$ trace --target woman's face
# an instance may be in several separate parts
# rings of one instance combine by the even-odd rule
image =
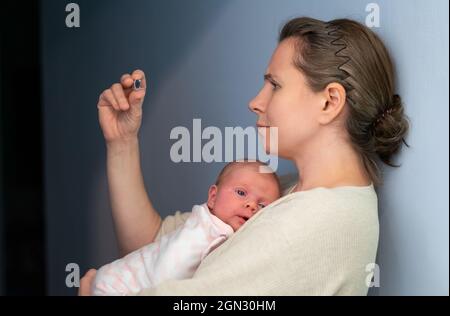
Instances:
[[[276,49],[271,59],[265,75],[264,85],[257,96],[249,103],[249,109],[258,115],[257,126],[260,127],[259,131],[264,135],[264,128],[273,127],[278,127],[278,156],[285,158],[293,158],[305,145],[307,140],[311,140],[316,133],[319,126],[317,119],[320,110],[325,101],[322,95],[313,92],[309,87],[303,74],[295,67],[293,63],[295,51],[294,45],[295,41],[290,37],[280,43]],[[266,147],[268,142],[266,139]]]

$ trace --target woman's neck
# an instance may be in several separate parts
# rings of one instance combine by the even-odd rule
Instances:
[[[365,169],[360,155],[346,142],[341,139],[333,139],[331,142],[329,136],[326,141],[318,141],[307,148],[303,148],[301,154],[299,154],[293,159],[299,173],[299,180],[294,191],[304,191],[319,187],[331,188],[341,186],[366,186],[370,185],[371,181]]]

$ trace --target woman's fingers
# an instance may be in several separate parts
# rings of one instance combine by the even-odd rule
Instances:
[[[141,88],[145,90],[146,88],[146,82],[145,73],[141,70],[135,70],[132,74],[131,76],[132,80],[141,80]]]
[[[112,85],[109,89],[105,90],[100,96],[99,101],[99,106],[111,106],[117,111],[125,111],[129,110],[131,105],[141,105],[146,93],[146,81],[144,72],[140,70],[136,70],[131,74],[123,74],[120,80],[120,83],[116,83]],[[133,89],[133,85],[135,80],[141,80],[140,89],[136,90]]]
[[[116,101],[122,111],[125,111],[129,109],[129,104],[124,92],[124,90],[122,84],[117,83],[112,85],[111,90],[112,91]]]
[[[90,269],[80,281],[80,286],[78,294],[80,296],[90,296],[91,294],[91,286],[96,274],[96,270],[94,269]]]
[[[133,82],[136,80],[140,80],[141,81],[139,90],[132,90],[129,96],[129,101],[130,105],[141,105],[146,93],[146,86],[147,88],[145,74],[142,70],[136,70],[132,73],[131,77]]]
[[[120,109],[118,104],[111,89],[107,89],[100,95],[99,104],[97,105],[102,106],[112,106],[115,110],[119,111]]]
[[[130,74],[124,74],[123,76],[122,74],[121,81],[120,79],[122,86],[125,88],[123,89],[128,89],[132,87],[133,83],[133,80]]]
[[[145,95],[145,90],[138,90],[136,91],[132,91],[130,94],[129,99],[130,106],[141,105]]]

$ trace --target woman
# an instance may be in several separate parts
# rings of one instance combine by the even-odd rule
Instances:
[[[368,290],[366,267],[375,261],[379,230],[375,187],[382,183],[378,165],[379,160],[393,167],[391,160],[401,147],[408,129],[408,122],[399,96],[395,94],[393,65],[386,49],[381,41],[371,30],[354,21],[342,19],[325,22],[309,18],[297,18],[288,22],[282,29],[277,47],[267,68],[264,85],[259,93],[250,103],[250,109],[258,115],[257,125],[261,128],[278,127],[278,156],[294,161],[299,173],[297,184],[284,196],[251,218],[242,228],[204,260],[192,279],[168,281],[154,289],[142,291],[141,295],[366,295]],[[98,105],[100,122],[108,147],[108,174],[114,219],[121,249],[125,255],[182,224],[185,215],[178,213],[162,221],[145,193],[140,169],[137,136],[142,114],[142,102],[146,90],[131,91],[133,79],[145,79],[142,72],[137,71],[130,75],[124,75],[120,84],[116,84],[102,94]],[[88,294],[90,283],[96,271],[91,269],[82,280],[80,295]]]

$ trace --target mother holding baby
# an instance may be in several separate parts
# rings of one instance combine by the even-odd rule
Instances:
[[[287,23],[281,31],[278,45],[266,70],[264,84],[258,95],[250,102],[249,107],[257,116],[257,126],[261,128],[278,127],[278,155],[293,162],[297,168],[299,177],[292,187],[287,187],[283,196],[253,216],[223,244],[204,259],[192,279],[165,281],[155,288],[141,291],[139,295],[367,295],[368,288],[366,267],[375,262],[379,231],[377,194],[375,190],[382,182],[379,164],[384,163],[393,167],[392,158],[400,150],[409,126],[400,97],[395,93],[393,64],[387,50],[377,35],[364,26],[352,20],[340,19],[327,22],[309,18],[295,18]],[[121,252],[125,255],[151,242],[181,225],[187,217],[179,212],[162,220],[153,207],[145,189],[140,166],[138,136],[146,85],[144,73],[139,70],[124,76],[101,94],[98,105],[100,123],[107,145],[107,171],[114,222]],[[87,295],[96,270],[90,270],[81,281],[80,295]],[[135,91],[131,88],[135,79],[141,79],[143,89]]]

